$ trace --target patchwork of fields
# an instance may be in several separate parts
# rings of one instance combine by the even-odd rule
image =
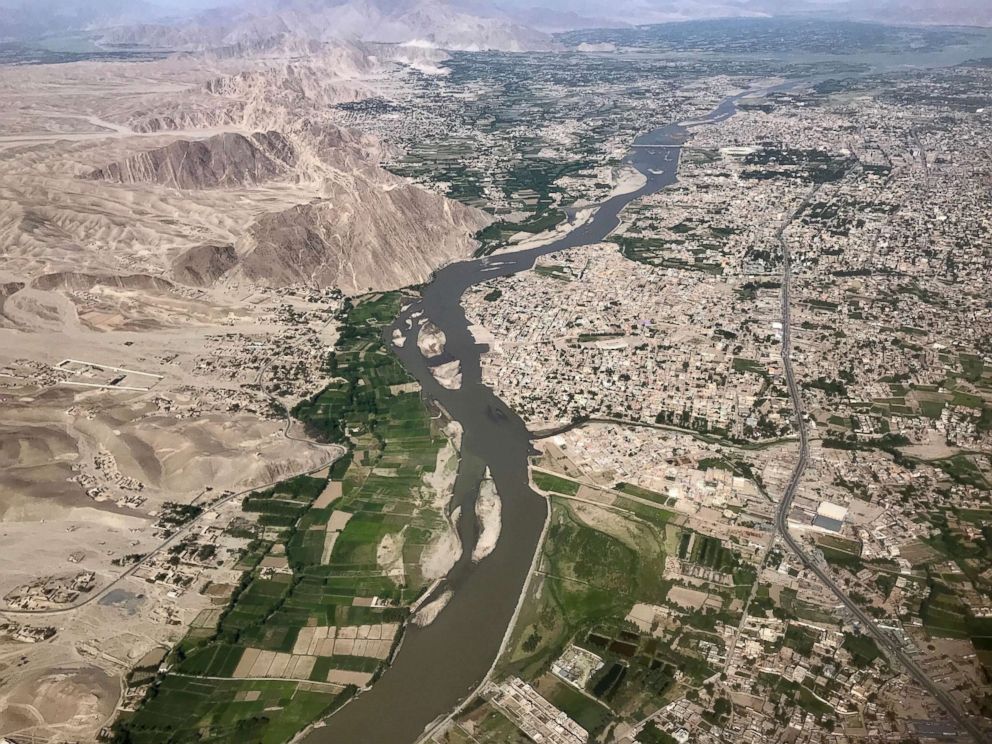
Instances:
[[[421,569],[421,554],[448,525],[435,472],[440,454],[450,447],[401,366],[381,342],[381,327],[398,313],[402,297],[395,293],[369,298],[346,307],[340,340],[327,362],[336,380],[316,397],[299,405],[294,412],[314,435],[347,445],[350,453],[321,474],[294,478],[243,499],[245,517],[253,517],[254,531],[240,559],[242,579],[214,628],[193,630],[173,652],[138,710],[118,724],[116,735],[120,742],[208,741],[281,742],[346,701],[358,688],[373,683],[398,641],[409,607],[428,584]]]
[[[701,568],[735,571],[740,581],[753,583],[756,575],[747,572],[739,554],[721,540],[701,535],[669,521],[672,513],[662,508],[663,498],[656,494],[657,508],[617,497],[609,506],[571,500],[579,484],[559,476],[533,471],[537,486],[552,493],[552,517],[536,580],[529,590],[507,654],[501,661],[501,672],[526,677],[540,693],[595,736],[620,718],[638,719],[714,674],[718,666],[712,660],[725,654],[722,639],[712,631],[717,619],[733,622],[740,595],[750,584],[726,588],[711,584],[707,591],[698,591],[668,577],[665,560],[698,561]],[[553,663],[574,646],[597,655],[603,663],[582,688],[553,674]],[[483,720],[492,713],[480,709],[468,717]],[[643,518],[629,509],[636,505]]]

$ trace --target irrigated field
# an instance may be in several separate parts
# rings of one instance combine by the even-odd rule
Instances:
[[[381,341],[381,325],[399,311],[400,295],[378,296],[347,308],[340,340],[328,363],[338,379],[316,397],[299,405],[295,413],[313,433],[348,445],[350,452],[323,477],[301,476],[244,498],[243,511],[255,515],[256,533],[241,558],[242,580],[212,634],[193,633],[172,652],[170,672],[161,675],[136,713],[119,723],[118,740],[132,742],[195,741],[282,742],[316,718],[328,713],[380,673],[400,636],[399,625],[426,583],[420,568],[421,551],[446,524],[435,487],[428,484],[446,440],[430,417],[418,393],[395,388],[411,381]],[[386,537],[399,554],[385,567],[380,552]]]

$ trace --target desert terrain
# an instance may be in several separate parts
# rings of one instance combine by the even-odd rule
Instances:
[[[239,493],[327,467],[343,450],[311,439],[286,411],[328,383],[325,360],[337,337],[337,315],[346,296],[425,281],[437,266],[472,253],[474,233],[489,223],[489,216],[407,183],[378,166],[388,147],[332,123],[333,104],[362,100],[401,82],[409,65],[427,66],[440,55],[432,50],[279,40],[151,60],[8,66],[0,70],[0,474],[0,675],[0,735],[34,735],[61,741],[90,740],[111,720],[121,700],[124,675],[224,604],[236,579],[237,542],[219,537],[217,560],[204,561],[200,575],[165,585],[146,571],[191,534],[206,534],[212,521],[235,519]]]

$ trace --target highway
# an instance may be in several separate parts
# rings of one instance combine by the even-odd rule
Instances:
[[[798,541],[788,531],[788,518],[792,504],[809,461],[809,437],[802,398],[796,382],[791,359],[791,262],[788,243],[782,235],[795,216],[799,214],[813,196],[815,190],[778,228],[776,237],[781,247],[783,264],[781,306],[782,337],[781,358],[795,418],[800,445],[799,456],[785,489],[776,514],[776,528],[787,546],[801,561],[805,568],[817,576],[835,595],[860,624],[863,631],[872,636],[889,658],[898,661],[916,682],[931,694],[947,711],[963,732],[967,732],[979,744],[991,741],[973,720],[968,717],[953,698],[930,678],[914,659],[905,653],[900,645],[884,633],[869,615],[853,602],[835,582],[828,570],[809,556]]]

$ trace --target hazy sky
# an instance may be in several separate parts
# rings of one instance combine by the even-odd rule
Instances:
[[[120,24],[161,20],[210,8],[234,6],[265,13],[283,5],[338,5],[350,2],[370,4],[385,9],[406,9],[420,2],[440,2],[480,15],[490,15],[494,9],[504,9],[519,22],[549,29],[564,18],[555,18],[555,12],[570,11],[584,20],[573,18],[562,25],[601,21],[639,23],[747,15],[785,15],[798,12],[823,11],[834,17],[885,22],[992,25],[992,0],[817,0],[0,0],[0,38],[29,38],[42,32],[99,27],[100,23]]]

